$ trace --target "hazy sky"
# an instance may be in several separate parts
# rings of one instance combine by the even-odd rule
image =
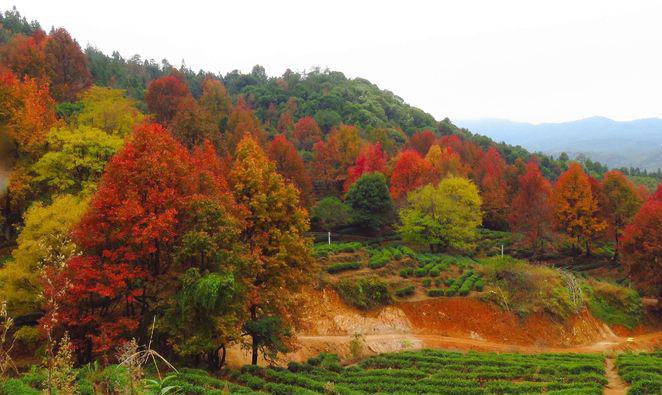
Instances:
[[[318,66],[344,72],[349,77],[364,77],[439,118],[468,118],[495,117],[534,122],[571,120],[596,115],[622,120],[646,117],[662,117],[662,1],[578,1],[397,1],[206,1],[104,1],[0,0],[0,8],[6,9],[14,5],[30,19],[38,19],[47,31],[52,26],[67,28],[83,47],[89,43],[108,53],[117,49],[125,58],[135,54],[158,60],[165,58],[177,66],[184,59],[188,66],[225,74],[234,69],[249,71],[255,63],[263,65],[269,75],[280,75],[288,68],[299,71]]]

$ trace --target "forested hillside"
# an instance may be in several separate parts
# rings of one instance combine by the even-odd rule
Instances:
[[[662,187],[655,180],[636,184],[625,174],[589,160],[579,162],[539,155],[459,129],[447,119],[440,121],[365,80],[347,78],[335,71],[290,72],[270,78],[259,65],[247,74],[234,71],[223,76],[114,54],[109,57],[90,47],[84,51],[64,27],[45,32],[13,11],[5,12],[0,20],[0,140],[7,185],[1,192],[0,317],[5,333],[0,338],[0,394],[55,387],[59,393],[95,393],[94,382],[106,389],[123,382],[144,386],[142,365],[149,359],[217,370],[223,367],[228,347],[241,347],[250,352],[250,363],[270,362],[296,347],[307,292],[333,291],[358,310],[382,306],[413,295],[420,282],[426,297],[470,297],[522,315],[544,314],[563,321],[592,309],[606,323],[634,328],[642,321],[641,294],[661,297]],[[580,265],[607,270],[614,282],[580,278]],[[243,376],[232,380],[253,388],[288,392],[287,388]],[[355,242],[314,244],[314,237],[331,235]],[[5,372],[23,370],[21,380],[7,380]],[[13,352],[28,361],[21,369],[13,365]],[[509,258],[506,254],[538,262],[540,267]],[[158,382],[153,386],[167,386],[157,368]],[[243,373],[272,374],[253,369]],[[186,380],[207,380],[196,374]]]

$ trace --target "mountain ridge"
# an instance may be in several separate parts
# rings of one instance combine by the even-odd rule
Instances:
[[[537,123],[520,122],[497,118],[459,119],[454,122],[459,126],[487,136],[495,140],[521,146],[529,150],[555,155],[565,152],[572,157],[583,155],[604,163],[613,168],[628,167],[639,167],[643,169],[656,170],[662,167],[662,119],[654,117],[637,119],[629,121],[619,121],[601,116],[594,116],[573,121],[552,123],[553,122]]]

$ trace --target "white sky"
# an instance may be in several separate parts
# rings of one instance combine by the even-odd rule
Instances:
[[[23,15],[40,21],[44,28],[64,26],[84,46],[89,43],[108,53],[117,49],[125,58],[136,54],[159,61],[164,58],[178,66],[183,58],[191,68],[226,73],[234,69],[249,71],[255,63],[263,65],[269,75],[280,75],[288,68],[299,71],[318,66],[344,72],[349,77],[364,77],[441,119],[446,116],[452,119],[494,117],[533,122],[563,121],[598,115],[621,120],[662,116],[662,1],[627,0],[521,1],[502,0],[470,1],[261,1],[133,1],[0,0],[0,7],[4,10],[16,5]]]

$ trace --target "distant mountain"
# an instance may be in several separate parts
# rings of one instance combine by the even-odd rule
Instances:
[[[607,164],[610,168],[627,167],[638,167],[642,169],[655,170],[662,167],[662,119],[654,118],[621,122],[602,117],[592,117],[571,122],[532,124],[499,119],[486,119],[458,120],[454,123],[475,133],[483,134],[495,140],[521,146],[529,150],[555,155],[566,152],[572,159],[581,153],[592,159]]]

